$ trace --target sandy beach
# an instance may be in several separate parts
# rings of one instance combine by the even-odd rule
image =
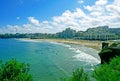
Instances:
[[[102,45],[102,41],[94,41],[86,40],[82,40],[68,39],[20,39],[23,40],[36,41],[40,42],[38,41],[50,42],[54,42],[61,43],[72,44],[83,45],[89,47],[90,47],[99,51],[101,50]]]

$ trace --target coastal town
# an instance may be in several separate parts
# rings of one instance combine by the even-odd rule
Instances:
[[[120,38],[120,34],[119,36],[120,32],[120,30],[119,32],[120,28],[110,28],[107,26],[100,26],[96,28],[90,28],[86,31],[85,32],[81,32],[79,37],[75,37],[76,39],[80,39],[91,40],[116,40]]]
[[[109,28],[109,26],[100,26],[96,27],[89,28],[85,31],[80,31],[74,30],[70,28],[66,28],[66,29],[60,32],[54,33],[56,34],[42,33],[27,33],[21,34],[23,33],[8,34],[0,34],[0,38],[24,38],[39,39],[45,39],[54,38],[52,39],[56,38],[59,39],[57,38],[66,39],[72,39],[87,40],[98,40],[102,41],[111,40],[119,40],[120,38],[120,30],[119,26],[118,28]]]

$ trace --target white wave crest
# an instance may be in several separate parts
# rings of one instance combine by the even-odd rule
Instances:
[[[28,39],[18,39],[16,40],[27,42],[40,42],[40,41]]]
[[[91,63],[95,63],[96,64],[100,63],[100,60],[99,60],[91,55],[83,52],[79,50],[76,50],[76,52],[77,54],[73,56],[73,59],[76,61],[83,61]]]
[[[59,45],[70,48],[71,46],[63,43],[51,42],[50,43],[54,44]]]

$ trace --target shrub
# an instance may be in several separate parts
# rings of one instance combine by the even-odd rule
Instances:
[[[120,47],[120,43],[113,43],[109,46],[112,47]]]
[[[120,57],[117,57],[113,58],[110,62],[110,64],[106,64],[106,63],[103,64],[99,67],[95,68],[94,72],[93,73],[93,77],[98,81],[120,81]]]
[[[0,81],[33,81],[32,78],[32,77],[29,73],[28,75],[29,67],[31,65],[23,63],[19,63],[16,59],[12,59],[3,64],[1,60],[0,65]]]
[[[77,69],[73,72],[71,77],[70,78],[66,80],[67,79],[63,79],[60,81],[90,81],[90,79],[87,73],[85,73],[83,68],[79,69]]]

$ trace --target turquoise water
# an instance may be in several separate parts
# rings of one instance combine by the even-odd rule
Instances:
[[[93,70],[94,65],[95,65],[101,62],[100,61],[97,55],[98,52],[95,50],[93,50],[93,49],[78,45],[68,45],[59,43],[47,42],[28,41],[23,40],[11,39],[0,39],[0,59],[2,59],[4,61],[8,60],[12,58],[16,58],[18,61],[23,62],[29,63],[31,65],[30,69],[30,73],[33,75],[34,81],[59,81],[61,77],[67,77],[71,74],[73,70],[80,67],[84,67],[85,70],[89,71]]]

